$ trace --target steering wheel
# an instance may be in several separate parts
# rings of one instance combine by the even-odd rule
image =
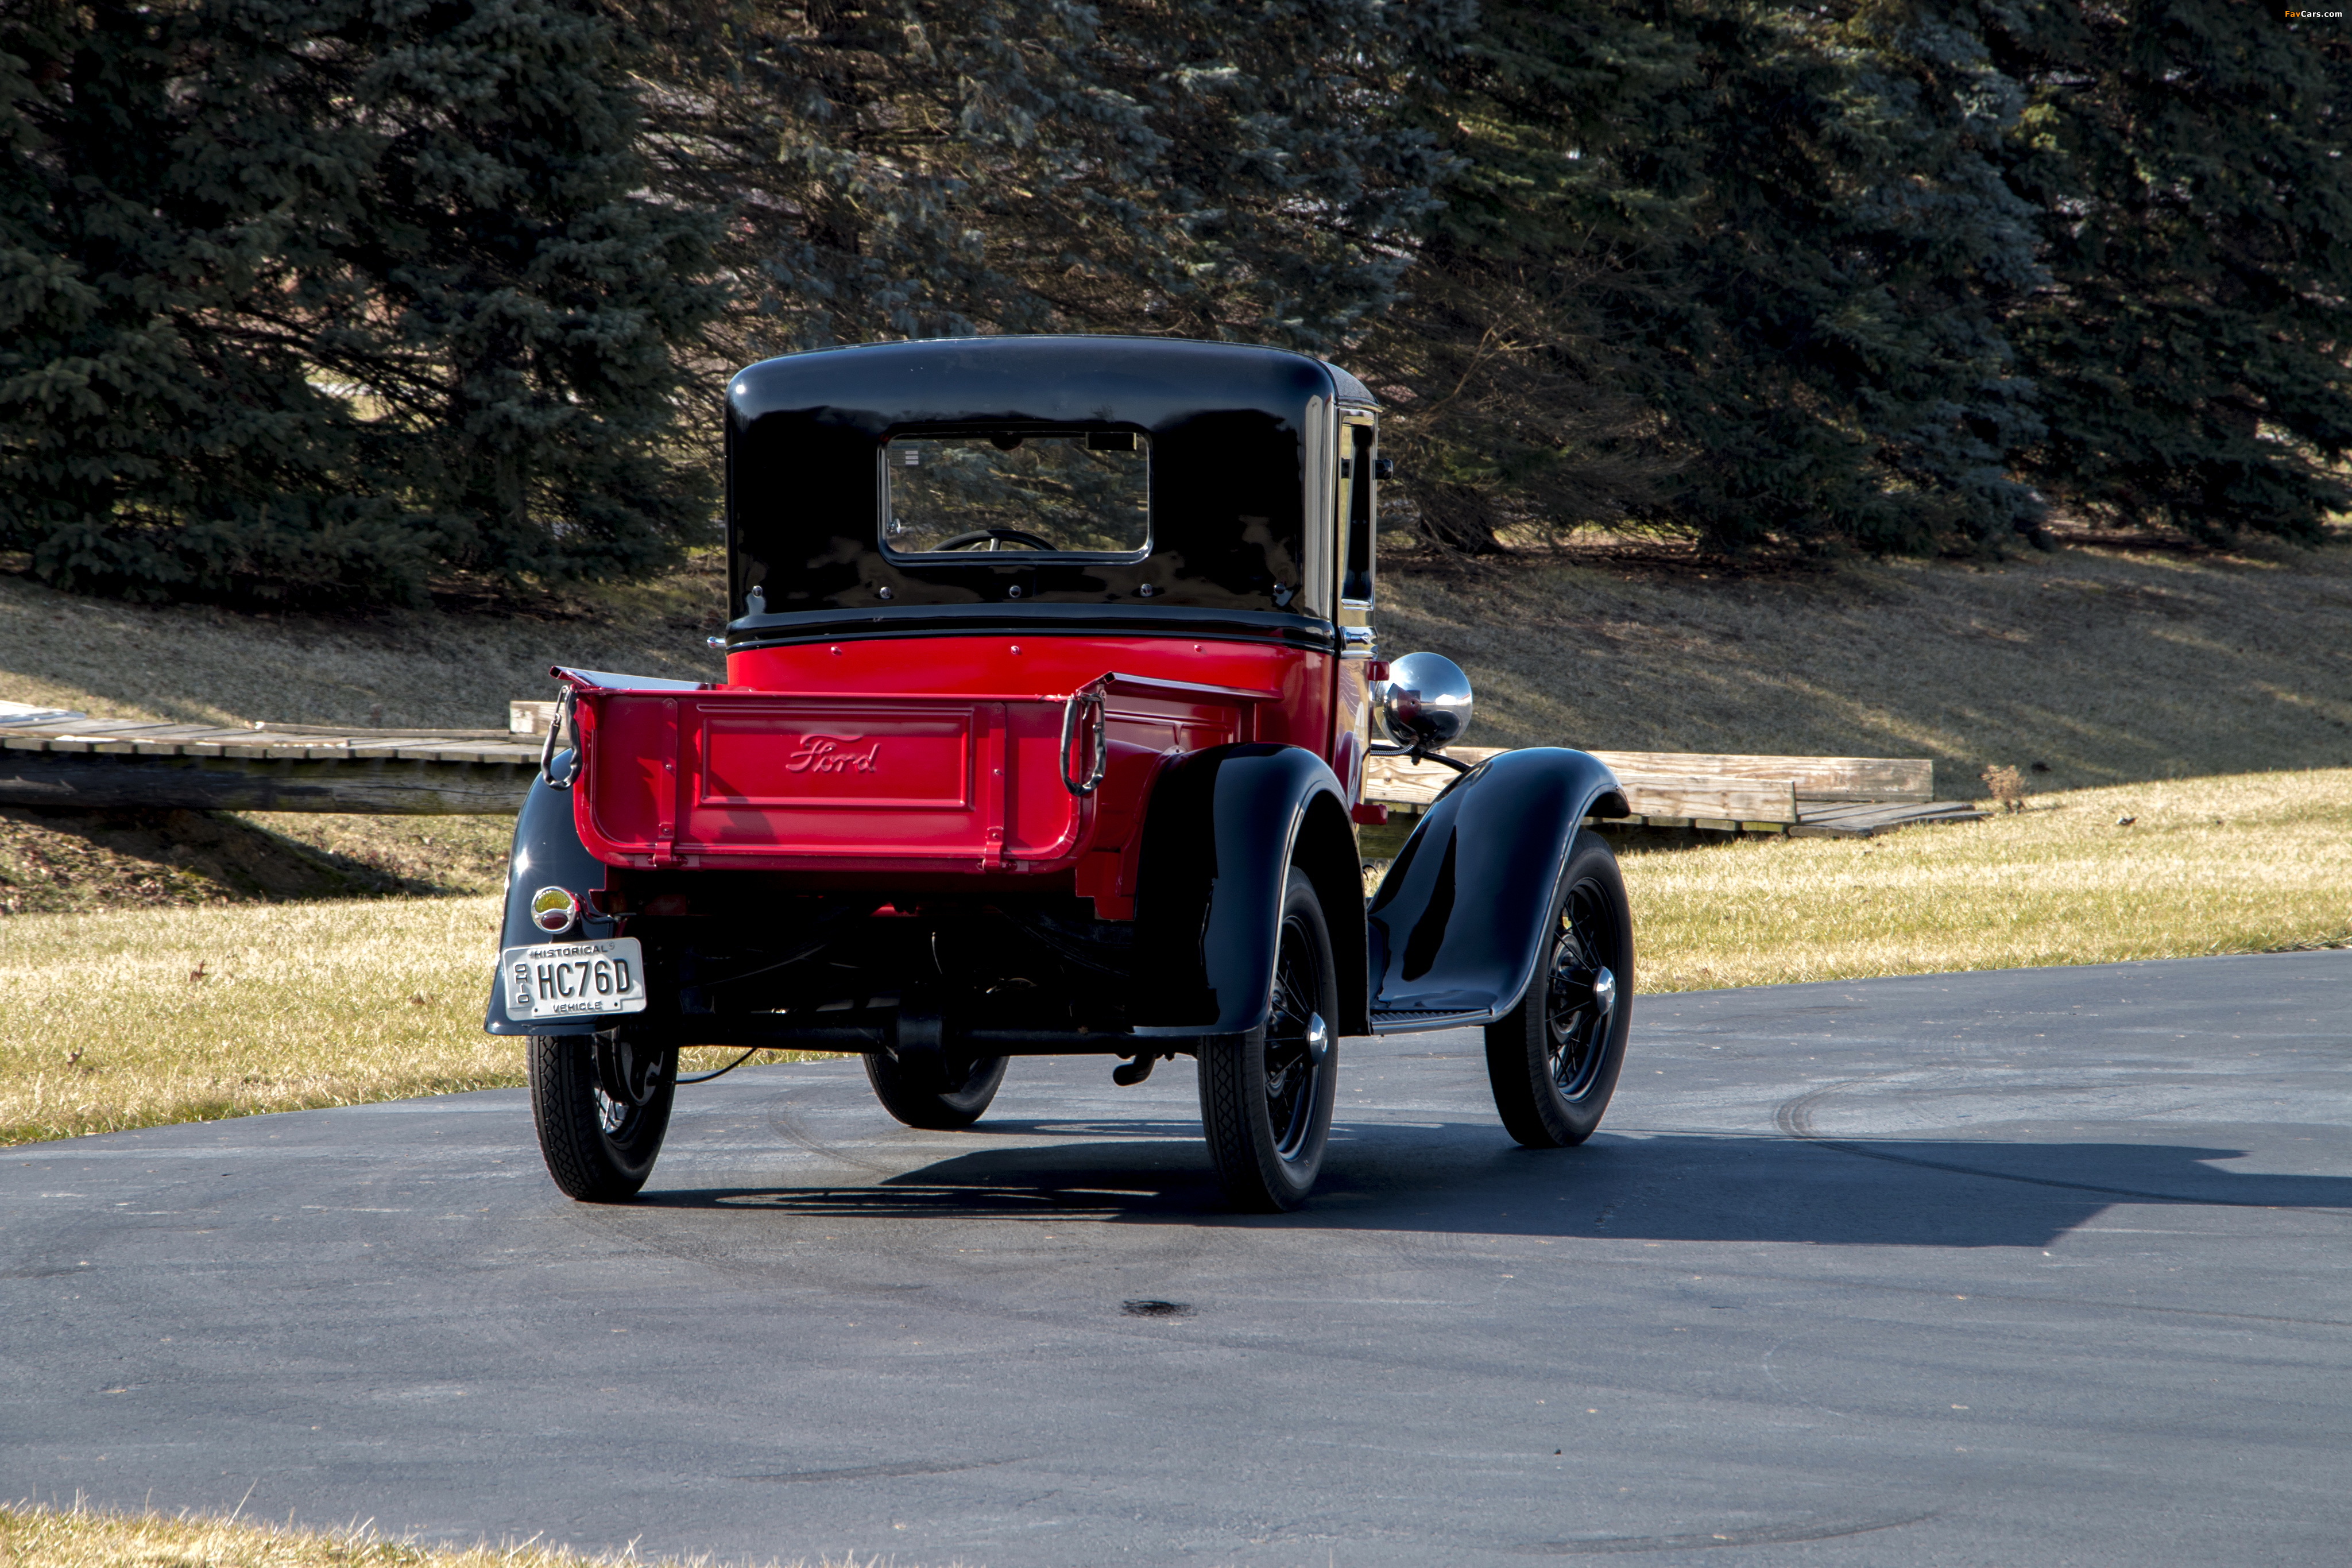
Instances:
[[[1058,549],[1053,542],[1034,534],[1013,528],[989,528],[971,530],[952,536],[931,547],[934,551],[957,550],[985,543],[992,549],[998,541],[1013,543],[1031,549],[1053,551]]]

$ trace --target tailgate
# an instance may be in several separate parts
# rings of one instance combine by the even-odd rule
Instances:
[[[1059,760],[1068,700],[931,696],[837,699],[732,691],[657,692],[577,689],[575,721],[583,752],[574,813],[585,846],[609,864],[740,866],[821,862],[832,869],[1030,869],[1015,862],[1060,862],[1078,852],[1091,803],[1066,784]]]

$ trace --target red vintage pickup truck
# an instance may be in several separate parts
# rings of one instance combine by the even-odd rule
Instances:
[[[1386,813],[1360,800],[1366,758],[1386,751],[1442,759],[1472,706],[1463,673],[1433,653],[1382,662],[1375,640],[1379,407],[1344,370],[1295,353],[1223,343],[1070,336],[903,342],[793,355],[744,369],[729,387],[726,434],[730,596],[724,683],[698,685],[562,667],[558,722],[516,835],[489,1031],[528,1036],[534,1119],[551,1174],[574,1198],[624,1201],[646,1181],[667,1128],[682,1045],[858,1052],[887,1111],[918,1127],[961,1128],[983,1114],[1013,1057],[1097,1053],[1132,1084],[1164,1059],[1193,1059],[1212,1162],[1234,1205],[1276,1210],[1306,1201],[1325,1153],[1342,1037],[1479,1025],[1505,1128],[1529,1146],[1572,1146],[1590,1135],[1614,1089],[1631,1015],[1632,924],[1612,854],[1584,820],[1625,810],[1614,778],[1584,752],[1528,747],[1466,768],[1416,827],[1368,904],[1356,831]]]

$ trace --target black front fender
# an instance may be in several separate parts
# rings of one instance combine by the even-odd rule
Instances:
[[[1139,1034],[1179,1037],[1245,1036],[1266,1022],[1286,871],[1296,863],[1314,883],[1332,937],[1343,1018],[1334,1021],[1342,1034],[1364,1034],[1370,1028],[1360,867],[1343,789],[1324,760],[1297,747],[1245,743],[1192,753],[1165,768],[1153,786],[1145,814],[1138,904],[1139,992],[1129,1016]]]
[[[550,940],[530,922],[529,901],[539,889],[551,884],[564,887],[586,902],[589,893],[604,888],[606,869],[582,843],[574,823],[572,794],[548,785],[543,775],[534,779],[518,821],[510,854],[499,949],[534,945]],[[517,1022],[507,1015],[503,986],[495,973],[484,1026],[493,1035],[593,1035],[599,1026],[593,1019]],[[559,752],[555,759],[557,776],[562,777],[570,768],[569,752]]]
[[[1370,964],[1376,979],[1372,1027],[1381,1032],[1489,1021],[1517,1005],[1544,955],[1550,903],[1561,868],[1583,817],[1624,814],[1623,792],[1608,768],[1585,752],[1533,747],[1499,753],[1454,782],[1424,816],[1384,879],[1368,911]]]

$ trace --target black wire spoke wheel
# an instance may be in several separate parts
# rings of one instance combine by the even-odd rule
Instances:
[[[1499,1113],[1512,1138],[1530,1148],[1563,1147],[1581,1144],[1596,1130],[1620,1076],[1630,1021],[1633,961],[1630,909],[1613,855],[1598,833],[1579,831],[1555,890],[1546,949],[1526,995],[1517,1008],[1486,1030],[1489,1076]]]
[[[1605,888],[1590,877],[1572,885],[1560,915],[1550,956],[1545,1003],[1547,1040],[1553,1082],[1564,1098],[1574,1101],[1585,1093],[1602,1061],[1617,1009],[1613,936],[1618,922]]]
[[[1319,901],[1305,873],[1293,868],[1287,878],[1265,1029],[1250,1039],[1210,1042],[1200,1048],[1198,1067],[1204,1130],[1222,1186],[1234,1207],[1258,1212],[1288,1211],[1303,1203],[1313,1187],[1327,1145],[1336,1090],[1337,1044],[1332,1020],[1339,1017],[1336,963]]]
[[[985,1112],[1004,1079],[1007,1057],[954,1058],[938,1052],[894,1054],[877,1051],[863,1057],[869,1082],[884,1108],[901,1124],[923,1129],[950,1131],[969,1127]]]
[[[530,1037],[528,1062],[534,1123],[546,1166],[558,1186],[571,1197],[588,1202],[624,1202],[635,1196],[649,1177],[667,1130],[676,1088],[677,1051],[673,1048],[646,1048],[611,1034],[593,1037]]]

